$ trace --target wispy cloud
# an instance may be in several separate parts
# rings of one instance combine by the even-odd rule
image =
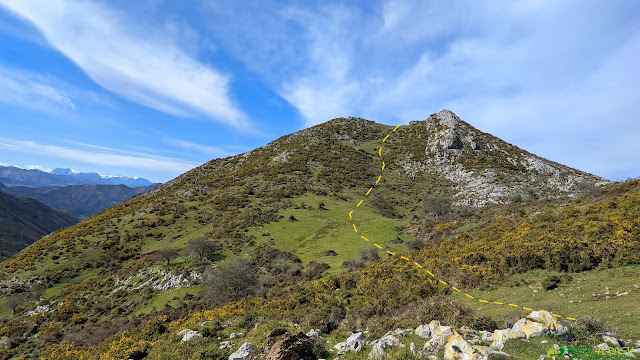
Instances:
[[[228,156],[233,154],[235,152],[232,150],[239,150],[236,148],[230,148],[226,146],[215,147],[191,142],[170,137],[164,137],[163,141],[168,144],[182,149],[191,150],[196,150],[200,152],[209,156],[216,157],[223,157]]]
[[[230,76],[222,73],[188,55],[178,44],[172,42],[155,28],[146,28],[137,21],[100,3],[61,0],[44,2],[32,0],[18,1],[0,0],[0,4],[26,19],[38,28],[50,44],[76,64],[101,86],[134,102],[178,116],[203,116],[237,127],[247,127],[247,116],[234,104],[229,94]],[[48,94],[46,89],[40,89],[44,96]]]
[[[32,107],[55,106],[72,110],[76,109],[70,95],[59,89],[54,85],[52,80],[40,75],[29,72],[13,69],[5,68],[0,65],[0,101],[27,107]]]
[[[0,138],[0,148],[6,149],[12,151],[48,156],[49,157],[65,159],[99,165],[123,167],[142,169],[157,170],[167,172],[183,173],[198,165],[178,159],[151,155],[143,156],[126,155],[104,151],[100,152],[62,146],[41,144],[33,141],[29,141]],[[102,148],[105,150],[109,148]]]

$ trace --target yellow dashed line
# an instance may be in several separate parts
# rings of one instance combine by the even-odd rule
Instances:
[[[461,292],[461,290],[456,287],[450,285],[444,281],[435,277],[435,275],[428,270],[424,269],[430,276],[439,282],[449,287],[456,292]],[[383,144],[390,137],[390,133],[382,139]],[[504,305],[504,302],[492,301],[493,304],[498,305]],[[464,293],[465,296],[471,299],[476,299],[468,293]],[[369,195],[373,189],[371,186],[364,196]],[[479,302],[486,303],[491,303],[488,300],[478,299]],[[373,243],[378,249],[383,249],[383,247],[377,243]],[[400,258],[406,260],[407,262],[411,262],[411,260],[404,256],[400,256]],[[423,269],[423,266],[416,262],[412,262],[419,268]],[[383,176],[379,175],[375,183],[378,184]],[[509,303],[508,306],[519,308],[519,305]],[[384,161],[382,163],[381,172],[385,169],[386,165]],[[522,306],[523,310],[532,311],[532,309],[527,307]],[[378,152],[379,156],[382,157],[382,145]],[[359,203],[355,206],[358,207],[363,203],[364,199],[361,199]],[[551,313],[552,316],[562,318],[561,315]],[[397,254],[390,251],[385,251],[389,254],[394,256]],[[575,321],[577,318],[565,317],[566,319]],[[356,225],[352,224],[355,232],[358,232]],[[393,130],[394,133],[401,125],[397,125]],[[353,211],[353,210],[349,212],[349,217],[351,220]],[[359,236],[364,240],[371,241],[363,236]],[[549,313],[543,310],[542,309],[540,313]]]

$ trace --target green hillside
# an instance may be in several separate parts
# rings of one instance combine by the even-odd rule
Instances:
[[[380,335],[397,327],[414,327],[434,319],[491,331],[501,324],[500,310],[488,309],[451,289],[451,285],[480,299],[504,302],[513,301],[576,318],[575,335],[588,342],[592,334],[579,327],[583,319],[592,317],[625,336],[638,336],[630,330],[640,324],[596,314],[585,305],[573,307],[564,303],[564,296],[581,296],[585,290],[566,287],[574,281],[600,278],[606,269],[639,264],[640,185],[636,182],[616,184],[532,155],[466,124],[446,110],[426,120],[396,129],[361,119],[337,119],[281,138],[254,151],[228,158],[213,160],[143,195],[110,208],[78,225],[46,237],[0,265],[0,291],[5,310],[0,325],[0,338],[7,338],[3,358],[19,357],[102,358],[226,358],[232,349],[218,350],[219,336],[243,330],[256,346],[264,344],[264,334],[277,327],[320,328],[331,339],[344,338],[349,331],[367,328]],[[558,274],[563,296],[546,296],[539,304],[525,289]],[[198,327],[205,336],[201,341],[180,343],[174,334],[188,326]],[[619,305],[631,319],[640,317],[640,310],[631,305]],[[228,283],[233,275],[252,286],[246,288]],[[633,286],[621,279],[620,289]],[[448,284],[436,282],[425,270]],[[562,275],[577,272],[570,281]],[[227,286],[228,294],[216,291]],[[503,314],[514,316],[511,308]]]

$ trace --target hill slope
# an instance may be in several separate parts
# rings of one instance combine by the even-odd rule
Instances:
[[[35,199],[43,203],[52,208],[68,211],[70,214],[79,218],[87,218],[111,206],[115,205],[131,198],[137,195],[147,192],[156,187],[155,185],[131,188],[124,185],[71,185],[62,187],[55,186],[41,187],[14,186],[3,189],[6,193]]]
[[[436,261],[435,265],[449,264],[453,259],[432,256],[455,248],[456,241],[473,243],[478,238],[477,249],[490,252],[493,230],[501,230],[499,241],[514,241],[517,225],[500,222],[493,212],[520,220],[520,209],[531,216],[549,206],[559,210],[569,204],[586,182],[594,189],[611,186],[600,178],[538,157],[474,128],[445,110],[422,121],[398,128],[380,152],[381,141],[394,128],[359,118],[338,119],[283,137],[263,147],[244,154],[208,162],[155,189],[109,209],[73,227],[47,237],[0,265],[0,291],[7,295],[28,291],[26,284],[40,281],[47,289],[44,303],[52,306],[38,321],[51,323],[57,335],[51,341],[39,340],[19,348],[13,353],[42,349],[70,333],[86,346],[95,345],[110,335],[134,326],[137,316],[151,316],[155,308],[173,320],[211,305],[207,296],[198,295],[203,276],[211,271],[210,261],[246,256],[253,267],[259,270],[263,300],[270,305],[262,304],[267,309],[290,309],[289,317],[296,322],[306,311],[308,323],[329,318],[335,307],[335,325],[351,316],[352,324],[366,324],[366,320],[446,291],[424,281],[425,277],[396,262],[397,280],[414,284],[398,293],[397,284],[384,281],[378,276],[391,274],[388,259],[345,276],[341,264],[350,269],[360,269],[359,254],[362,247],[346,215],[379,177],[381,157],[387,166],[381,181],[358,211],[358,229],[400,254],[414,247],[410,241],[430,241],[429,246],[418,254],[420,261]],[[500,266],[499,257],[469,258],[466,246],[458,249],[468,270],[459,274],[461,287],[477,286],[472,281],[463,282],[465,273],[478,280],[475,270]],[[153,259],[164,251],[189,249],[190,241],[204,237],[217,246],[216,256],[176,254],[159,262]],[[429,197],[452,200],[460,219],[448,219],[446,214],[425,217]],[[7,319],[7,324],[19,329],[32,326],[33,319],[18,315]],[[326,268],[317,262],[329,264],[332,276],[319,283],[311,281]],[[0,334],[25,340],[31,335],[13,331]],[[346,293],[333,293],[337,283],[343,283]],[[608,264],[630,260],[613,256]],[[327,300],[321,307],[314,300],[325,296]],[[495,219],[502,228],[490,228]],[[604,242],[596,244],[597,250],[609,243]],[[584,227],[573,235],[583,236]],[[560,219],[570,221],[570,214]],[[35,302],[24,306],[34,308]]]
[[[77,219],[65,213],[52,209],[41,203],[35,200],[7,194],[0,190],[0,260],[14,254],[46,235],[61,228],[67,227],[77,223]]]

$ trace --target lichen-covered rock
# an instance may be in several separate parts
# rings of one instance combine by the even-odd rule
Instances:
[[[185,342],[204,337],[199,332],[189,329],[185,329],[177,333],[178,336],[182,336],[181,342]]]
[[[255,351],[254,347],[251,343],[245,342],[239,349],[228,357],[228,360],[251,360]]]
[[[339,343],[334,345],[334,349],[338,350],[338,355],[343,355],[349,352],[356,352],[360,351],[365,344],[365,338],[363,332],[358,332],[353,334],[344,342]]]
[[[521,318],[516,322],[512,328],[512,331],[517,332],[522,332],[525,336],[528,340],[531,337],[542,335],[548,332],[547,327],[543,324],[523,318]]]
[[[428,325],[419,325],[414,331],[415,334],[421,337],[426,339],[430,338],[431,334],[431,333],[430,329]]]
[[[508,340],[518,338],[524,338],[525,336],[523,332],[519,331],[514,331],[511,329],[504,329],[502,330],[495,330],[492,338],[493,340],[490,346],[491,349],[499,351],[503,349],[504,343]]]
[[[545,311],[533,311],[526,317],[534,321],[545,325],[550,334],[555,335],[561,335],[566,333],[570,330],[567,327],[557,321],[555,317],[549,312]]]

